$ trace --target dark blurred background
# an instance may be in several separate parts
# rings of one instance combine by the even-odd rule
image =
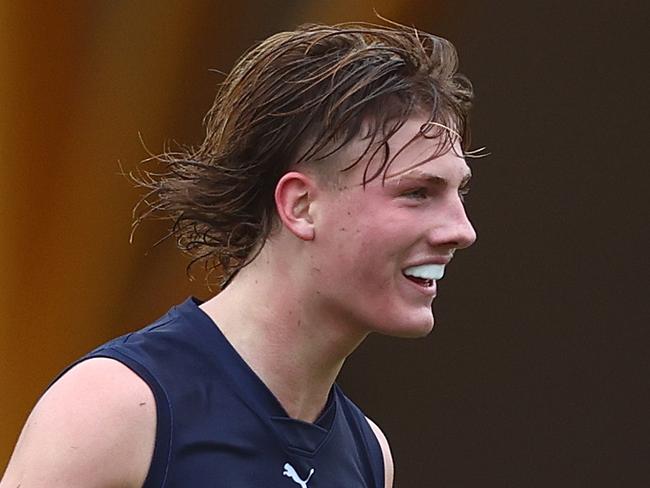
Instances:
[[[139,195],[120,174],[119,163],[129,170],[147,156],[138,133],[154,154],[170,141],[197,145],[202,137],[201,119],[213,100],[220,77],[209,69],[228,71],[239,55],[254,42],[304,22],[375,21],[373,6],[384,16],[449,38],[459,49],[462,70],[475,84],[477,97],[473,120],[474,146],[487,146],[492,156],[472,162],[475,176],[468,209],[480,236],[476,245],[456,258],[435,302],[436,328],[428,338],[417,341],[372,337],[350,359],[340,381],[348,392],[382,427],[393,445],[397,487],[650,487],[648,463],[648,318],[647,197],[648,183],[647,8],[639,2],[514,2],[412,0],[189,1],[1,2],[0,8],[0,473],[29,411],[52,377],[69,362],[105,340],[148,323],[189,295],[210,296],[200,279],[192,284],[185,276],[186,261],[170,242],[151,249],[165,227],[145,224],[129,246],[130,212]]]

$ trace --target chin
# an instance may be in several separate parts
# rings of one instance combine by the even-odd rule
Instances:
[[[405,338],[413,338],[411,339],[423,338],[427,336],[432,332],[433,328],[433,323],[430,327],[414,330],[408,329],[396,335],[396,337]]]
[[[424,320],[410,322],[403,321],[392,325],[381,330],[376,331],[384,335],[401,338],[424,338],[432,332],[434,325],[434,319],[430,315],[428,319]]]

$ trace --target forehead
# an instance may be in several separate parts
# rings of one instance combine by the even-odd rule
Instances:
[[[378,143],[373,147],[368,145],[368,141],[358,138],[350,142],[342,153],[344,168],[357,162],[353,167],[343,173],[340,181],[345,186],[361,186],[391,184],[398,183],[403,180],[421,178],[430,179],[439,178],[455,184],[461,184],[469,179],[471,172],[464,158],[460,144],[460,139],[454,131],[437,124],[436,137],[432,137],[427,134],[431,124],[425,117],[414,117],[407,120],[398,131],[389,138],[384,148]],[[377,173],[378,177],[371,179]]]

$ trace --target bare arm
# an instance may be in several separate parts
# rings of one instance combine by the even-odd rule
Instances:
[[[381,430],[373,421],[366,417],[367,420],[377,439],[382,451],[384,464],[384,470],[385,474],[384,479],[385,488],[393,488],[394,472],[394,468],[393,459],[387,439]]]
[[[14,488],[21,486],[32,488],[140,488],[144,482],[150,465],[155,440],[156,422],[155,400],[148,386],[132,371],[117,361],[106,358],[94,358],[83,362],[73,368],[55,383],[41,398],[26,422],[4,476],[0,482],[0,488]]]

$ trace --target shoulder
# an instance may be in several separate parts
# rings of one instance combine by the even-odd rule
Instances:
[[[26,422],[0,487],[26,486],[35,487],[87,487],[108,488],[116,486],[141,487],[146,477],[154,448],[156,427],[156,408],[153,394],[145,382],[126,366],[115,360],[107,358],[92,358],[77,364],[56,381],[40,399]]]
[[[367,416],[366,419],[377,439],[382,451],[385,475],[385,488],[392,488],[394,476],[394,465],[392,455],[388,441],[381,429],[370,419]]]

